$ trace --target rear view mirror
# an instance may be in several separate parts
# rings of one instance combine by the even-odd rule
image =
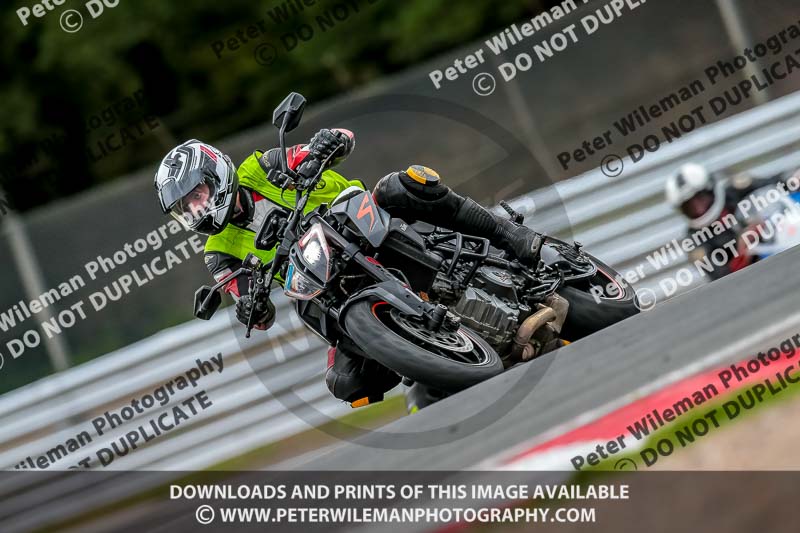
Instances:
[[[196,291],[194,302],[194,316],[199,319],[204,320],[208,320],[213,317],[221,304],[222,300],[221,296],[218,291],[213,290],[210,286],[204,286]]]
[[[289,132],[296,128],[300,121],[303,114],[306,103],[306,99],[298,93],[292,92],[275,108],[273,115],[273,123],[276,127],[281,128],[286,132]]]

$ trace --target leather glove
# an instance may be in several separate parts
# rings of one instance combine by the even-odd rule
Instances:
[[[323,129],[314,135],[309,143],[308,148],[312,156],[321,162],[331,155],[334,157],[331,161],[340,160],[348,156],[353,150],[355,143],[354,139],[342,131],[338,130]]]
[[[269,329],[274,323],[276,312],[274,304],[268,299],[267,300],[258,302],[253,316],[253,325],[254,329],[265,330]],[[236,303],[236,316],[239,321],[246,326],[248,323],[251,309],[253,305],[253,298],[249,295],[243,295]]]

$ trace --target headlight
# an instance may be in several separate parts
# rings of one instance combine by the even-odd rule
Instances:
[[[292,298],[300,300],[311,300],[323,291],[323,287],[319,284],[303,274],[296,266],[293,262],[290,262],[287,272],[284,290],[286,295]]]
[[[314,276],[324,283],[328,281],[330,277],[330,248],[326,240],[321,224],[317,223],[312,226],[298,242],[299,250],[299,259]]]

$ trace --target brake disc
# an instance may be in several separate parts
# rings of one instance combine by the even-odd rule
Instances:
[[[459,329],[455,331],[447,331],[443,329],[438,332],[431,331],[426,327],[421,318],[407,316],[393,308],[390,312],[390,315],[397,325],[415,338],[427,344],[446,350],[462,353],[471,352],[474,347],[473,343],[466,334]]]

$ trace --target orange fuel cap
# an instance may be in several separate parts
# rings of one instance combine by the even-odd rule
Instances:
[[[439,183],[440,177],[438,173],[432,169],[421,165],[411,165],[406,171],[406,173],[411,179],[424,185],[435,185]]]

